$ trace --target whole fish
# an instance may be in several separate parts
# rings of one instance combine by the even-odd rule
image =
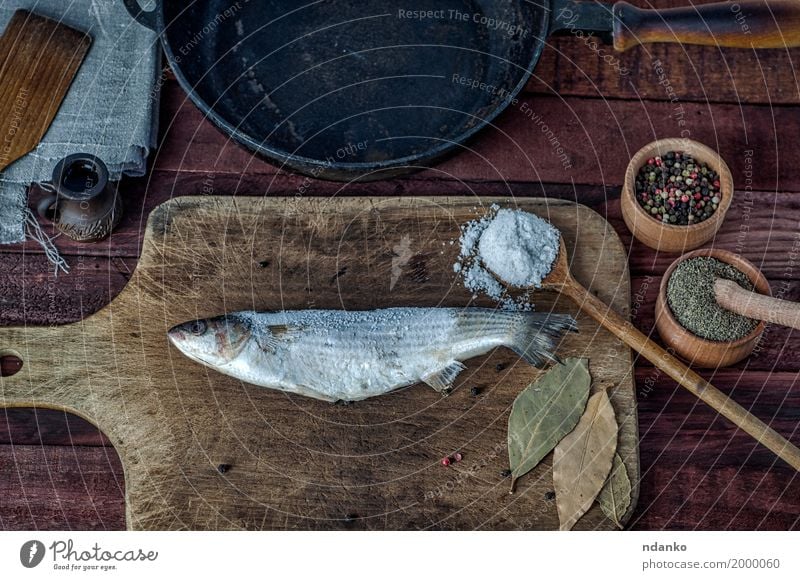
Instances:
[[[446,392],[464,367],[463,361],[486,353],[498,346],[509,347],[532,365],[540,366],[549,361],[557,361],[554,351],[563,331],[577,331],[576,321],[568,315],[499,311],[477,308],[394,308],[374,311],[340,311],[318,310],[271,312],[239,312],[209,319],[192,321],[173,327],[168,334],[171,342],[187,357],[245,382],[333,402],[362,400],[420,382],[426,383],[437,391]]]

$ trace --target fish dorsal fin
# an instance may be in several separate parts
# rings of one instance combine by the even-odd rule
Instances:
[[[302,331],[302,327],[280,324],[267,326],[260,330],[256,335],[256,340],[258,345],[263,351],[274,352],[281,343],[290,341],[298,335]]]
[[[462,371],[466,369],[465,365],[458,361],[452,361],[442,369],[438,369],[431,372],[427,373],[420,378],[427,384],[435,390],[439,392],[444,392],[450,389],[458,375]]]

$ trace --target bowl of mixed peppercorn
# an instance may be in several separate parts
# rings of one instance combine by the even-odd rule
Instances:
[[[645,146],[632,159],[626,172],[621,199],[621,205],[624,221],[638,241],[654,249],[667,252],[683,252],[697,248],[714,238],[722,224],[733,199],[733,182],[730,170],[718,153],[703,144],[686,139],[663,139]]]

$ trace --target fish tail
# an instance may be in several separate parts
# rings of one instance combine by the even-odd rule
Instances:
[[[508,346],[517,354],[530,364],[537,367],[544,366],[546,362],[556,363],[561,362],[555,352],[562,336],[567,331],[578,332],[577,321],[570,315],[537,313],[521,313],[512,329],[511,341]]]

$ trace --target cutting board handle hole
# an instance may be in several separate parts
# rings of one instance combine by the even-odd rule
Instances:
[[[15,375],[23,368],[23,361],[19,354],[14,351],[8,350],[0,350],[0,377],[10,377]]]

